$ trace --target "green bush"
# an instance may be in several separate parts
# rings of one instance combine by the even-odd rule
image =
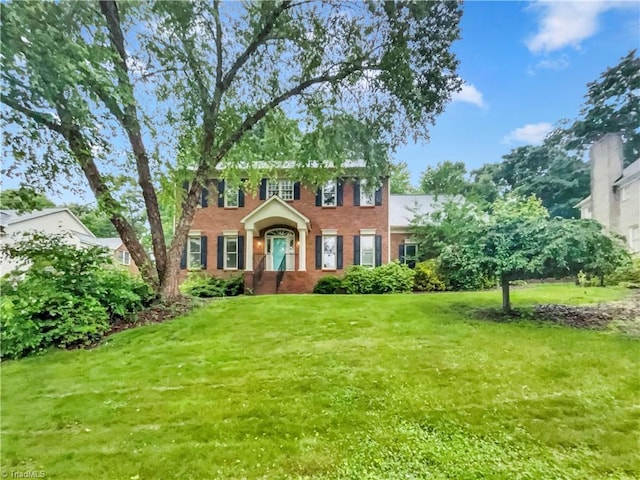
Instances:
[[[446,285],[440,277],[438,271],[437,261],[434,259],[430,259],[416,264],[413,289],[420,292],[441,291],[446,290]]]
[[[242,275],[231,277],[227,279],[216,277],[203,272],[190,272],[184,282],[181,284],[180,288],[183,293],[200,298],[212,298],[228,296],[235,296],[244,292],[244,279]]]
[[[438,258],[438,271],[448,290],[477,290],[491,288],[496,285],[495,279],[485,274],[481,265],[474,260],[474,257],[466,253],[463,247],[456,246],[448,246],[443,249],[441,254]]]
[[[373,271],[374,269],[361,266],[350,266],[347,270],[341,282],[343,291],[349,294],[369,294],[374,292],[374,276]]]
[[[415,271],[411,269],[407,266],[396,261],[377,267],[372,270],[373,280],[373,293],[402,293],[411,291],[413,286],[414,281]]]
[[[625,284],[631,287],[640,288],[640,256],[625,265],[617,269],[611,274],[605,277],[605,283],[608,285],[612,285]]]
[[[313,293],[320,294],[335,294],[340,292],[342,283],[340,279],[336,277],[332,276],[326,276],[321,278],[320,278],[314,287]]]
[[[413,285],[414,271],[408,267],[397,262],[394,262],[374,268],[369,268],[361,266],[353,266],[349,267],[342,280],[341,287],[344,292],[349,294],[394,293],[398,293],[411,291]]]
[[[80,249],[67,244],[61,235],[46,236],[39,234],[34,234],[17,243],[3,246],[3,252],[19,262],[19,269],[2,279],[2,299],[0,307],[2,330],[0,334],[1,345],[0,354],[1,358],[16,358],[41,351],[52,346],[63,347],[93,343],[109,330],[109,324],[130,318],[154,299],[152,292],[141,280],[114,266],[111,261],[111,255],[106,249],[94,247]]]

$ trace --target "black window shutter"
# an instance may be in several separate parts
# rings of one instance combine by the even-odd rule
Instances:
[[[316,269],[321,269],[322,265],[322,237],[320,236],[316,236],[315,239],[315,260],[316,266],[315,264]]]
[[[399,254],[398,258],[401,264],[403,264],[406,262],[405,255],[405,246],[404,244],[400,244],[399,247]]]
[[[376,234],[375,239],[375,266],[380,266],[382,263],[382,236]]]
[[[300,198],[300,182],[295,182],[294,185],[294,200],[299,200]]]
[[[244,192],[242,188],[241,187],[238,191],[238,206],[240,207],[244,207]]]
[[[201,268],[206,270],[207,268],[207,237],[202,235],[200,239],[201,243]]]
[[[244,262],[245,264],[245,259],[244,236],[238,236],[237,242],[238,256],[238,269],[242,271],[245,267]],[[248,239],[249,242],[252,239]]]
[[[261,181],[260,187],[259,198],[260,200],[264,200],[266,199],[267,191],[267,180],[268,179],[264,178]]]
[[[207,188],[203,187],[202,186],[201,193],[201,199],[200,203],[202,207],[207,207],[208,205],[208,197],[209,193]]]
[[[375,192],[375,205],[377,206],[381,206],[382,204],[382,189],[380,186]]]
[[[180,262],[180,268],[182,269],[186,269],[187,267],[187,248],[189,240],[187,237],[187,240],[183,249]]]
[[[225,182],[222,178],[218,183],[218,193],[219,191],[218,200],[218,207],[224,207],[224,203],[225,197],[224,198],[225,186]]]
[[[353,264],[356,265],[360,265],[360,236],[354,236],[353,239],[354,252],[353,259]]]
[[[353,201],[353,205],[355,206],[359,206],[360,204],[360,183],[359,179],[355,178],[353,184],[353,196],[354,194]]]
[[[217,269],[220,270],[224,269],[224,236],[218,236],[217,239]]]
[[[315,204],[316,206],[320,206],[323,204],[321,203],[322,197],[322,189],[320,188],[318,188],[316,194],[315,200]]]
[[[337,269],[339,270],[343,269],[343,236],[337,236]]]
[[[344,183],[341,178],[336,182],[337,184],[337,206],[341,206],[343,205],[343,201]]]

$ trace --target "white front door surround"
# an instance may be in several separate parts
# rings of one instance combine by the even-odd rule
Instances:
[[[307,233],[310,229],[310,220],[289,204],[276,196],[272,196],[242,219],[240,223],[244,224],[247,237],[245,244],[245,271],[253,272],[253,237],[259,236],[259,232],[273,225],[282,225],[292,229],[277,228],[266,232],[265,237],[265,254],[270,255],[265,260],[265,270],[277,270],[283,255],[287,256],[286,265],[286,270],[295,270],[295,235],[294,230],[298,231],[299,240],[298,263],[298,271],[306,271],[306,247]],[[279,234],[269,235],[270,232],[279,232]],[[274,245],[278,248],[278,252],[274,252]]]

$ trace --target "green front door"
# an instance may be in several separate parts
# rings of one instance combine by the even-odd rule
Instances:
[[[274,237],[272,241],[273,270],[278,270],[282,261],[285,257],[286,253],[286,246],[287,242],[286,238],[282,238]],[[286,263],[283,268],[286,270]]]

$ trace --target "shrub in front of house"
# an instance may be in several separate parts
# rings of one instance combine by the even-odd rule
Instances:
[[[496,280],[486,275],[481,266],[475,261],[473,256],[466,253],[463,247],[456,246],[447,246],[443,250],[437,260],[439,276],[445,283],[447,290],[477,290],[491,288],[496,285]]]
[[[375,268],[372,270],[373,280],[373,292],[381,294],[386,293],[403,293],[412,291],[414,281],[415,271],[410,268],[406,265],[396,261],[391,263],[385,264]]]
[[[227,279],[216,277],[203,272],[190,272],[184,282],[181,284],[180,289],[185,294],[201,298],[212,298],[228,296],[235,296],[243,293],[244,289],[244,280],[242,275],[238,275]]]
[[[80,249],[65,243],[64,237],[59,235],[49,236],[34,234],[12,245],[5,245],[3,252],[21,263],[19,269],[2,279],[0,309],[2,330],[0,334],[1,343],[0,356],[4,358],[17,358],[42,351],[50,347],[66,347],[90,344],[96,341],[110,328],[110,324],[125,320],[131,320],[136,313],[153,300],[153,294],[144,282],[112,264],[110,254],[105,248],[93,247]]]
[[[314,287],[313,293],[320,294],[333,294],[340,293],[341,289],[342,282],[339,278],[332,276],[326,276],[321,278],[320,278]]]
[[[606,285],[624,285],[630,288],[640,288],[640,256],[625,265],[618,268],[611,274],[606,276],[605,281]]]
[[[413,290],[419,292],[423,292],[442,291],[446,290],[446,286],[444,282],[440,277],[438,270],[437,259],[430,259],[416,264]]]
[[[356,265],[348,268],[342,280],[342,288],[346,294],[369,294],[374,292],[374,278],[373,271],[374,269]]]

